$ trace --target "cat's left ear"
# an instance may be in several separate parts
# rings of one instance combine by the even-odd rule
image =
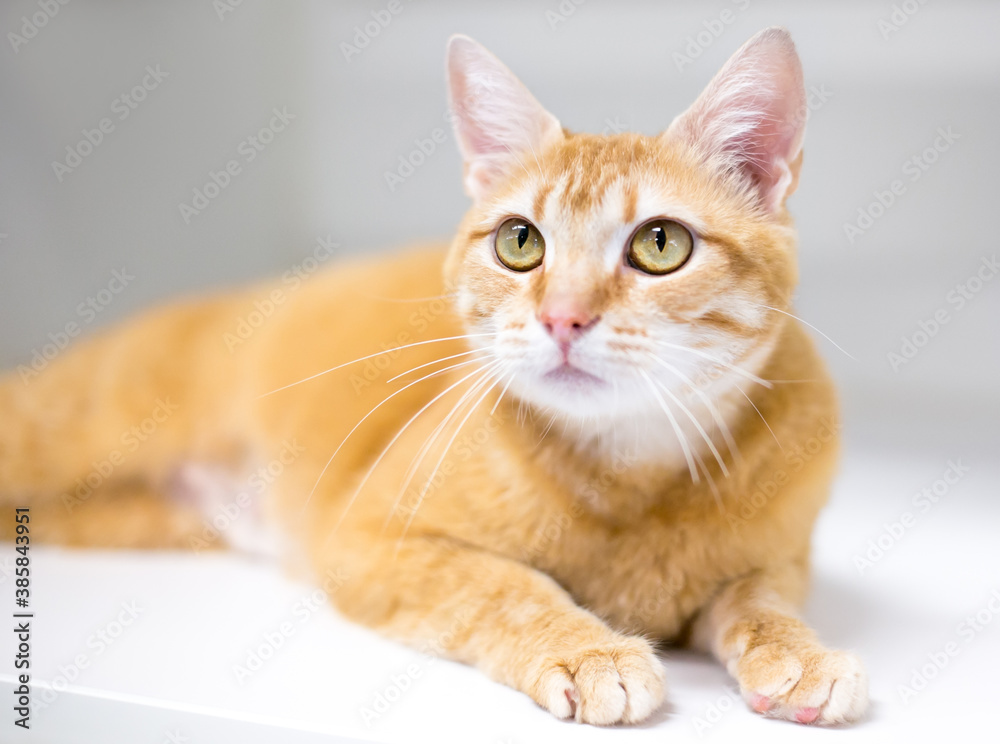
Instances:
[[[512,169],[521,170],[520,162],[533,162],[532,153],[537,153],[550,142],[563,136],[559,121],[545,110],[510,70],[486,49],[470,38],[462,35],[455,35],[449,40],[447,54],[447,70],[450,104],[458,145],[464,160],[464,182],[467,193],[476,201],[485,198]]]
[[[776,212],[797,186],[807,111],[801,64],[790,35],[785,28],[773,27],[759,32],[738,50],[717,74],[693,105],[676,119],[662,136],[682,138],[699,151],[712,167],[724,172],[734,172],[755,191],[762,206],[769,212]]]

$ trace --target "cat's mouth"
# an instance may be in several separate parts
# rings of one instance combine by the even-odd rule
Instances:
[[[585,371],[567,362],[563,363],[544,374],[544,378],[550,380],[561,383],[567,383],[577,385],[604,385],[607,383],[600,378]]]

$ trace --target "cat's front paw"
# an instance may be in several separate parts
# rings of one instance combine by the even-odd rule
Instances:
[[[816,644],[786,645],[779,642],[760,645],[744,653],[737,663],[736,676],[741,686],[743,696],[752,709],[761,714],[805,724],[833,724],[854,722],[864,714],[868,704],[867,675],[860,660],[852,654],[828,650]]]
[[[578,722],[599,725],[641,722],[662,705],[665,691],[664,667],[647,642],[641,639],[624,636],[606,643],[584,647],[565,657],[545,661],[533,695],[538,703],[560,718],[573,718]]]

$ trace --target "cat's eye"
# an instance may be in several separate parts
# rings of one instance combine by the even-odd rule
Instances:
[[[691,233],[680,223],[665,219],[656,219],[641,225],[632,236],[628,251],[628,259],[631,265],[649,274],[662,275],[678,270],[689,258],[693,249],[693,239]]]
[[[537,267],[541,264],[544,256],[545,242],[540,232],[533,224],[521,218],[510,218],[501,224],[497,232],[495,242],[495,250],[498,258],[503,265],[512,270],[521,272],[528,271]]]

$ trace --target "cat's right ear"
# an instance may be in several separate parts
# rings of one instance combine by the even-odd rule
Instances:
[[[464,160],[464,184],[467,193],[476,201],[484,199],[513,168],[521,169],[523,162],[534,162],[532,155],[562,135],[562,129],[557,119],[545,110],[510,70],[485,48],[467,36],[455,35],[449,39],[447,54],[447,75],[452,119],[459,148]]]
[[[756,193],[762,206],[769,212],[777,211],[797,186],[807,111],[801,64],[790,35],[785,28],[773,27],[759,32],[732,56],[693,105],[671,124],[664,136],[681,138],[693,146],[719,170],[737,175]]]

